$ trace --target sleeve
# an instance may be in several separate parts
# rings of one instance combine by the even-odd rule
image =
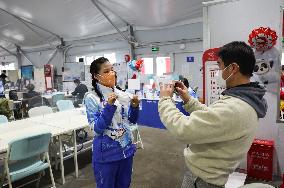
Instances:
[[[71,94],[74,96],[78,95],[76,94],[80,92],[79,91],[78,85],[73,92]]]
[[[135,124],[136,124],[137,121],[139,116],[139,106],[135,108],[130,105],[130,107],[128,113],[128,119],[130,123]]]
[[[176,107],[174,103],[171,98],[161,98],[158,107],[161,120],[170,132],[178,139],[183,142],[187,144],[200,144],[218,142],[226,141],[226,140],[239,138],[242,134],[241,131],[237,132],[231,130],[232,126],[234,110],[229,108],[225,108],[224,102],[218,102],[214,103],[214,106],[210,106],[205,110],[199,110],[192,112],[190,116],[186,116],[181,113]]]
[[[198,110],[206,110],[209,108],[206,105],[199,102],[198,99],[196,99],[192,97],[191,98],[188,103],[187,103],[182,107],[189,113],[191,113]]]
[[[117,107],[116,106],[107,104],[103,110],[101,111],[98,103],[94,97],[88,96],[87,96],[84,101],[85,103],[88,121],[90,126],[92,127],[97,134],[102,134],[106,128],[110,126],[112,121],[112,119]]]

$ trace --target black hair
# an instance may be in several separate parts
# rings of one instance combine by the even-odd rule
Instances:
[[[74,82],[74,83],[79,84],[80,84],[80,80],[79,79],[75,79]]]
[[[92,83],[93,89],[96,93],[100,99],[101,103],[104,100],[103,95],[100,91],[97,85],[98,80],[93,77],[97,74],[98,74],[101,68],[101,65],[107,62],[109,62],[109,60],[108,59],[104,57],[100,57],[100,58],[94,60],[91,64],[90,68],[90,72],[92,75]]]
[[[233,63],[234,62],[238,64],[240,69],[240,72],[244,75],[251,77],[253,72],[256,61],[253,50],[249,45],[242,41],[234,41],[232,42],[227,44],[220,48],[220,50],[217,55],[221,58],[224,63],[225,67],[226,67]]]
[[[28,84],[26,87],[29,91],[33,91],[35,88],[36,87],[32,84]]]
[[[187,88],[189,88],[189,83],[187,79],[183,77],[181,81],[182,81]]]

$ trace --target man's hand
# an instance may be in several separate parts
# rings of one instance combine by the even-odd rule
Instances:
[[[140,102],[137,95],[134,95],[130,102],[131,102],[131,106],[134,108],[138,107]]]
[[[178,81],[175,82],[175,87],[179,94],[181,98],[184,102],[185,103],[187,103],[190,99],[190,97],[188,93],[188,89],[182,82]]]
[[[165,97],[171,97],[173,96],[174,88],[174,84],[160,84],[160,98]]]
[[[108,98],[108,103],[109,105],[113,105],[118,97],[117,96],[115,93],[111,93]]]

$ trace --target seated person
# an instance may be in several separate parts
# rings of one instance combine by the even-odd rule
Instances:
[[[3,70],[0,76],[1,81],[2,79],[3,85],[4,86],[6,84],[7,80],[6,81],[7,75],[6,74],[6,70]]]
[[[0,80],[0,98],[5,98],[4,91],[4,87],[3,82],[4,81]]]
[[[83,99],[86,92],[88,92],[87,86],[79,82],[81,81],[79,79],[75,79],[74,82],[76,86],[75,90],[71,93],[72,95],[77,97],[78,104],[81,104],[82,103],[82,99]]]
[[[26,99],[32,98],[36,96],[40,96],[40,93],[39,93],[35,91],[34,92],[35,86],[33,84],[29,84],[25,87],[28,89],[28,92],[23,95],[23,98]]]
[[[16,119],[21,119],[22,117],[22,104],[20,103],[13,103],[13,107],[14,117]],[[9,99],[14,101],[18,101],[17,91],[15,90],[10,90],[9,93]]]
[[[50,106],[50,105],[47,99],[41,96],[39,92],[34,91],[35,87],[33,84],[29,84],[25,87],[29,90],[28,91],[27,93],[23,93],[23,98],[22,105],[25,110],[25,115],[27,115],[27,111],[32,108],[34,107],[45,106]]]

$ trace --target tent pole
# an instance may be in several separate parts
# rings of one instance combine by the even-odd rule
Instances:
[[[0,45],[0,49],[1,48],[10,54],[14,56],[17,56],[15,55],[17,54],[13,53],[4,47]]]
[[[127,41],[130,42],[127,36],[125,36],[121,30],[113,23],[107,15],[101,8],[98,4],[96,0],[91,0],[94,5],[104,16],[109,22],[117,31],[122,37],[123,38]]]
[[[42,30],[51,34],[55,36],[60,40],[61,38],[63,38],[58,35],[46,29],[31,22],[21,18],[22,17],[20,17],[9,12],[4,9],[0,8],[0,10],[14,17],[18,20],[22,22],[25,22],[26,25],[27,23],[32,25]]]

